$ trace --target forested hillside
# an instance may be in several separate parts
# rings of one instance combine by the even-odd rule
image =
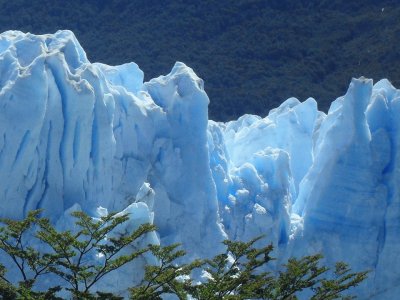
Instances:
[[[346,1],[232,0],[176,1],[133,0],[41,1],[0,0],[0,31],[14,29],[37,34],[52,33],[59,29],[69,29],[73,31],[86,51],[89,59],[110,64],[118,64],[135,61],[145,73],[145,79],[168,73],[175,61],[182,61],[193,68],[197,74],[205,80],[205,88],[211,100],[209,117],[216,120],[230,120],[246,113],[255,113],[263,116],[291,95],[303,100],[311,95],[318,101],[320,109],[325,110],[336,96],[344,93],[351,77],[366,76],[376,80],[387,76],[398,88],[400,84],[399,64],[400,60],[400,6],[397,1],[382,0]]]

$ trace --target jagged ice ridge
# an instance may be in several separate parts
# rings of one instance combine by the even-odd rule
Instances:
[[[246,240],[262,234],[275,244],[278,263],[293,255],[324,253],[327,264],[340,260],[348,262],[354,270],[371,270],[368,280],[356,291],[361,298],[389,299],[400,293],[400,257],[397,253],[400,246],[400,163],[398,151],[400,140],[400,92],[384,79],[374,85],[368,78],[353,79],[346,94],[333,102],[327,115],[317,109],[317,102],[312,97],[303,102],[291,97],[263,118],[249,114],[229,123],[219,123],[208,120],[207,108],[209,101],[201,79],[183,63],[176,63],[170,74],[143,83],[143,73],[134,62],[118,66],[90,63],[72,32],[60,31],[51,35],[35,35],[10,30],[0,35],[0,217],[22,218],[29,210],[40,208],[60,227],[66,227],[71,220],[70,211],[81,209],[95,217],[114,211],[129,211],[131,215],[127,228],[131,230],[144,222],[154,222],[159,229],[157,234],[149,235],[143,243],[181,243],[192,257],[207,257],[223,251],[221,241],[226,238]],[[126,288],[141,276],[131,268],[139,268],[150,256],[122,269],[120,274],[109,279],[103,288]]]

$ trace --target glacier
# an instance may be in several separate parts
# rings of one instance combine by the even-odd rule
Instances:
[[[166,244],[181,242],[190,257],[210,257],[224,250],[221,241],[227,238],[247,240],[265,233],[266,241],[274,244],[278,264],[289,257],[323,252],[327,265],[343,259],[356,271],[371,270],[368,280],[355,291],[363,299],[394,299],[400,291],[400,259],[397,253],[400,248],[400,161],[398,151],[400,144],[400,92],[385,79],[375,83],[365,78],[353,79],[346,94],[333,101],[328,114],[318,111],[317,103],[312,97],[303,102],[291,97],[264,117],[245,115],[237,120],[224,123],[208,120],[208,99],[202,80],[185,64],[177,62],[169,74],[143,83],[143,73],[135,63],[113,66],[89,62],[84,51],[72,32],[64,30],[54,34],[38,35],[9,30],[0,36],[0,217],[21,218],[30,210],[40,208],[61,228],[71,221],[69,212],[80,209],[95,217],[111,211],[130,212],[129,230],[147,222],[154,223],[158,229],[146,242]],[[125,289],[140,277],[132,268],[140,268],[140,263],[120,270],[120,275],[110,279],[105,287]]]

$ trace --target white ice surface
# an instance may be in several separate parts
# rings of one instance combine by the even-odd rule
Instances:
[[[22,218],[29,210],[40,208],[60,227],[68,227],[70,210],[80,209],[96,217],[115,211],[129,211],[132,217],[124,230],[133,230],[141,223],[152,222],[158,226],[157,234],[149,236],[147,242],[166,244],[180,242],[192,257],[212,256],[223,249],[220,242],[226,238],[247,240],[264,233],[276,247],[275,253],[281,261],[290,256],[323,252],[327,264],[340,260],[348,261],[354,270],[372,270],[368,280],[357,292],[362,298],[391,299],[400,293],[400,255],[400,159],[397,151],[400,147],[400,92],[385,79],[375,83],[365,78],[353,79],[346,94],[333,102],[327,115],[318,111],[316,101],[311,98],[303,102],[291,97],[265,117],[245,115],[235,121],[224,123],[209,121],[207,108],[209,101],[202,82],[189,67],[177,62],[170,73],[143,83],[143,73],[135,63],[113,66],[89,62],[83,49],[71,31],[59,31],[55,34],[38,36],[9,30],[0,35],[0,183],[0,217]],[[108,281],[106,288],[117,286],[121,289],[140,279],[140,274],[129,274],[137,265],[121,270],[119,282]]]

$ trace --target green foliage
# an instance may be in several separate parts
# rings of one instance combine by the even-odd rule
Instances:
[[[283,270],[276,275],[265,270],[268,263],[274,260],[270,255],[273,250],[272,245],[259,248],[253,246],[260,238],[260,237],[247,242],[223,241],[227,248],[226,253],[218,255],[211,259],[194,261],[193,263],[178,265],[175,260],[183,256],[184,252],[176,250],[177,245],[161,248],[157,246],[151,250],[161,262],[159,266],[147,266],[145,278],[140,287],[131,288],[131,299],[150,299],[159,300],[164,293],[174,294],[181,300],[187,299],[188,294],[194,299],[203,300],[217,300],[224,299],[228,300],[261,299],[281,300],[296,299],[298,294],[305,290],[312,291],[311,300],[336,299],[351,299],[351,297],[341,294],[350,288],[356,286],[366,278],[367,272],[351,273],[347,265],[343,263],[338,263],[333,275],[328,273],[330,268],[319,266],[322,255],[307,256],[299,259],[294,258],[290,259]],[[200,268],[207,273],[207,280],[199,284],[192,281],[189,276],[193,270]]]
[[[334,299],[352,299],[346,293],[349,288],[356,286],[366,278],[367,272],[353,273],[347,265],[339,262],[331,275],[329,268],[320,265],[322,255],[316,255],[289,259],[283,270],[276,274],[268,270],[268,265],[274,258],[270,257],[274,246],[254,247],[261,237],[246,242],[225,240],[226,252],[209,259],[192,261],[188,263],[182,263],[185,252],[176,244],[164,247],[153,245],[127,253],[127,246],[134,245],[137,240],[155,229],[153,225],[144,224],[131,233],[116,235],[114,230],[129,219],[127,215],[111,214],[96,220],[81,212],[76,212],[72,214],[75,219],[75,230],[58,231],[52,226],[48,219],[40,217],[40,211],[31,211],[25,219],[19,221],[8,219],[1,219],[4,226],[0,228],[0,249],[8,256],[19,272],[21,279],[17,284],[7,276],[7,269],[0,264],[0,299],[60,299],[56,294],[63,289],[69,291],[74,299],[101,299],[115,300],[123,298],[106,291],[93,293],[91,289],[107,275],[150,250],[159,263],[146,266],[143,281],[130,289],[131,298],[139,300],[160,300],[164,294],[175,294],[179,300],[185,300],[189,297],[200,300],[214,300],[271,299],[275,300],[296,299],[300,292],[308,291],[311,300]],[[35,288],[38,278],[46,274],[56,275],[66,282],[66,286],[54,286],[45,291],[39,291]],[[191,279],[194,272],[205,274],[203,282],[195,282]],[[28,239],[42,242],[41,248],[34,248],[25,244]],[[93,255],[100,255],[101,259],[94,263]]]
[[[247,243],[243,242],[225,241],[224,243],[227,247],[227,252],[216,256],[210,260],[206,260],[206,266],[205,271],[207,272],[209,280],[201,285],[196,285],[188,287],[191,294],[197,299],[245,299],[254,298],[260,288],[266,285],[270,287],[271,280],[267,273],[262,271],[258,272],[260,268],[265,265],[273,259],[270,254],[273,249],[272,245],[257,249],[252,245],[261,238],[256,238]]]
[[[68,285],[66,289],[71,292],[74,298],[95,299],[117,299],[117,297],[112,298],[108,293],[98,293],[96,297],[89,290],[106,275],[133,260],[146,252],[147,248],[137,250],[127,254],[121,254],[129,245],[133,245],[137,240],[155,229],[154,225],[144,224],[134,231],[125,235],[116,236],[112,234],[115,228],[128,220],[128,215],[122,215],[110,214],[99,219],[94,219],[82,212],[74,212],[76,230],[58,231],[53,227],[48,219],[39,217],[41,211],[37,210],[29,213],[26,219],[19,221],[8,219],[0,220],[6,225],[0,229],[0,248],[9,256],[20,272],[22,279],[18,287],[13,287],[11,282],[6,276],[4,266],[0,275],[2,282],[2,289],[7,296],[10,290],[20,297],[25,298],[32,295],[36,299],[42,296],[48,300],[61,290],[60,286],[53,287],[45,292],[34,292],[34,286],[38,278],[42,275],[51,273],[63,279]],[[32,247],[26,246],[24,242],[28,234],[30,239],[36,239],[35,244],[43,243],[48,251],[44,253]],[[93,258],[96,254],[102,257],[94,265]]]
[[[189,264],[178,265],[174,262],[185,255],[184,250],[176,250],[179,246],[177,243],[169,246],[163,247],[156,245],[151,245],[150,250],[154,256],[158,259],[159,263],[158,265],[148,265],[145,269],[145,275],[142,284],[137,287],[131,288],[131,298],[139,300],[155,300],[162,299],[160,295],[167,294],[175,294],[180,299],[187,299],[186,287],[192,285],[192,282],[189,276],[194,269],[199,268],[204,264],[201,260],[195,260]]]
[[[56,299],[55,294],[60,288],[54,287],[45,292],[34,292],[32,289],[38,277],[45,274],[48,274],[50,269],[53,265],[53,261],[47,253],[42,253],[30,246],[26,245],[26,241],[27,235],[32,235],[33,228],[39,219],[40,210],[30,211],[25,219],[20,221],[8,219],[1,219],[0,221],[6,225],[0,228],[0,249],[7,254],[18,269],[21,276],[21,280],[17,286],[13,286],[11,282],[6,276],[6,270],[4,266],[0,265],[0,295],[5,299],[14,299],[18,298],[29,299]]]

